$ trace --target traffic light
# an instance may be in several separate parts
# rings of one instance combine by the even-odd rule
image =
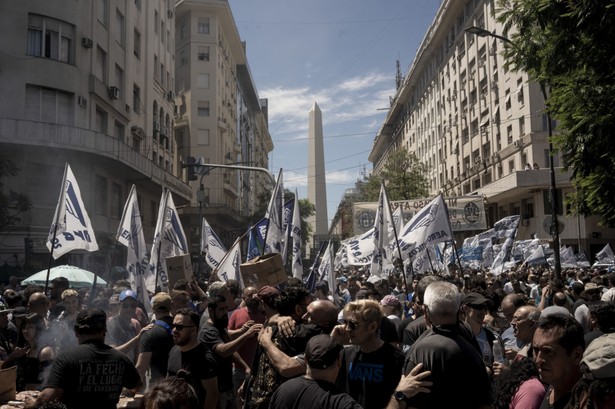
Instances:
[[[188,179],[189,181],[193,181],[198,179],[198,175],[196,173],[196,161],[195,157],[189,155],[186,159],[186,163],[188,171]]]

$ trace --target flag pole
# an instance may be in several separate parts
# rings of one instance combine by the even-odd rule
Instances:
[[[45,284],[45,294],[47,294],[50,276],[50,271],[53,259],[53,257],[54,243],[56,238],[57,232],[57,219],[54,227],[54,231],[52,240],[52,244],[49,259],[47,272]]]

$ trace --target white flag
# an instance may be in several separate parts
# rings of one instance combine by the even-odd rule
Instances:
[[[98,250],[98,246],[93,228],[86,210],[83,204],[79,187],[70,167],[66,162],[61,191],[48,237],[47,246],[55,259],[73,250],[82,249],[90,252]]]
[[[241,242],[239,238],[238,238],[228,252],[225,257],[221,262],[219,267],[214,271],[220,280],[226,282],[230,279],[235,279],[240,284],[240,288],[244,288],[244,285],[240,271],[241,257],[240,244]]]
[[[207,263],[213,270],[219,267],[227,252],[227,250],[204,217],[202,221],[201,244],[201,251],[205,253]]]
[[[415,214],[415,216],[404,226],[400,235],[400,247],[403,254],[407,254],[411,259],[420,253],[424,252],[428,244],[435,244],[440,242],[449,241],[453,238],[449,220],[447,208],[442,195],[439,195],[428,205]]]
[[[374,224],[374,232],[373,236],[374,244],[370,274],[376,276],[381,276],[383,269],[392,270],[393,266],[392,243],[391,236],[394,236],[394,222],[385,188],[384,182],[381,182],[381,186]]]
[[[334,291],[336,287],[335,284],[334,269],[334,265],[333,242],[330,240],[320,262],[318,269],[319,276],[321,281],[327,281],[331,291]]]
[[[610,246],[611,245],[607,243],[603,249],[595,255],[596,259],[596,260],[602,263],[615,263],[615,255],[612,250]]]
[[[500,238],[505,238],[505,241],[500,248],[500,250],[497,254],[491,266],[491,272],[497,275],[501,274],[505,267],[505,263],[508,261],[517,231],[520,220],[520,215],[514,215],[505,217],[495,223],[493,228],[497,237]]]
[[[135,185],[132,185],[128,198],[126,202],[116,236],[117,241],[127,247],[127,270],[129,274],[129,281],[132,289],[136,291],[139,299],[146,308],[148,313],[151,313],[151,307],[148,293],[146,287],[147,278],[151,275],[149,268],[149,255],[146,248],[146,243],[144,237],[140,210],[138,205],[137,194]]]
[[[525,262],[528,266],[543,265],[547,264],[547,261],[543,246],[539,244],[532,253],[525,258]]]
[[[291,226],[292,250],[292,266],[291,268],[293,277],[302,279],[303,274],[302,257],[301,259],[302,233],[299,205],[298,193],[295,190],[295,197],[293,214]]]
[[[283,198],[283,171],[280,169],[278,176],[268,207],[265,217],[268,219],[267,233],[266,234],[264,254],[275,253],[281,253],[282,249],[283,233],[283,207],[284,203]]]
[[[349,265],[370,265],[372,256],[374,249],[374,242],[373,237],[374,229],[372,228],[361,235],[350,238],[346,246],[346,252]]]
[[[151,292],[156,292],[156,286],[160,287],[161,291],[168,291],[168,277],[166,263],[165,259],[168,257],[188,254],[188,247],[186,238],[169,189],[163,189],[151,253],[149,268],[151,276],[147,283],[147,289]]]

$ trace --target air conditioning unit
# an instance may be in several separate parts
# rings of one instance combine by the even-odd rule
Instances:
[[[170,101],[173,101],[175,97],[174,91],[168,91],[167,95],[167,99]]]
[[[89,38],[85,37],[83,37],[81,43],[84,48],[92,48],[93,46],[93,40]]]
[[[88,104],[87,98],[80,96],[78,98],[78,103],[80,107],[86,108]]]
[[[155,132],[160,132],[160,123],[161,122],[155,121],[153,123],[153,128]]]
[[[119,99],[120,97],[120,91],[118,87],[112,86],[108,88],[109,96],[112,99]]]

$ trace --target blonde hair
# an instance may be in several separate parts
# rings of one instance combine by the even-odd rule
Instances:
[[[362,300],[359,300],[346,304],[343,311],[345,317],[351,315],[353,315],[358,318],[365,322],[374,322],[380,325],[380,321],[384,315],[382,309],[380,305],[377,301],[366,299]]]
[[[67,289],[62,292],[61,297],[62,300],[65,300],[66,297],[70,297],[73,296],[79,298],[79,295],[77,291],[73,289]]]

